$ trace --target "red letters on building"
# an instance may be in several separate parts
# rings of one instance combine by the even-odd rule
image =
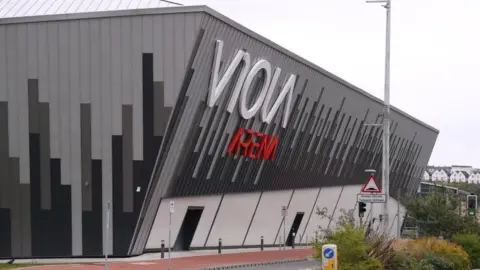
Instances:
[[[258,132],[253,131],[248,129],[239,128],[232,140],[227,150],[227,153],[236,155],[240,152],[241,155],[254,159],[273,160],[275,155],[278,143],[278,136],[273,136],[266,134]]]

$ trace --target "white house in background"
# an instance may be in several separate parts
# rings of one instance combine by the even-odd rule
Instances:
[[[450,171],[442,168],[434,171],[433,172],[431,175],[431,181],[437,181],[448,182],[449,179],[450,181]]]
[[[450,167],[442,166],[428,166],[425,171],[423,175],[423,180],[426,181],[454,182],[466,182],[471,183],[480,184],[480,169],[474,168],[471,166],[467,166],[455,165]]]
[[[423,181],[427,181],[431,180],[431,173],[430,175],[429,171],[426,170],[423,175]]]
[[[453,171],[450,176],[450,182],[466,182],[468,178],[468,174],[466,172],[460,171]]]

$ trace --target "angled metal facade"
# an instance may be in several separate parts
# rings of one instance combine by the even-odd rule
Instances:
[[[380,123],[382,107],[380,102],[340,80],[295,58],[208,9],[177,9],[171,11],[121,14],[69,20],[62,17],[28,22],[0,20],[0,229],[6,237],[0,237],[0,257],[84,256],[101,255],[106,247],[116,255],[138,254],[143,251],[162,197],[185,196],[361,184],[365,180],[361,175],[365,168],[381,168],[381,130],[377,127],[366,127],[364,123]],[[225,44],[222,59],[222,71],[238,49],[245,49],[254,59],[263,58],[282,69],[281,81],[287,72],[298,76],[294,90],[289,123],[285,129],[280,126],[282,108],[269,126],[256,117],[244,121],[237,112],[227,113],[226,106],[234,84],[229,85],[212,108],[206,105],[216,40],[222,40]],[[438,132],[395,109],[392,113],[392,190],[415,191],[433,148]],[[278,136],[279,142],[275,159],[269,161],[235,157],[225,152],[237,128],[246,128]],[[110,231],[105,230],[108,205],[112,205]],[[253,102],[256,95],[248,98]]]

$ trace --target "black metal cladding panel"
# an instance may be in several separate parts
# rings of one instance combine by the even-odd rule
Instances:
[[[189,72],[188,81],[184,81],[186,99],[182,112],[175,120],[179,121],[175,133],[171,133],[169,151],[161,153],[165,160],[157,170],[163,196],[181,196],[302,188],[364,183],[364,170],[370,168],[381,169],[381,129],[377,127],[365,127],[364,123],[382,123],[382,104],[326,76],[235,29],[213,17],[206,15],[202,26],[204,32]],[[237,104],[233,113],[227,112],[226,107],[234,87],[230,82],[212,109],[206,105],[214,56],[216,39],[224,42],[220,74],[224,72],[239,49],[245,49],[252,56],[252,64],[260,58],[267,59],[273,66],[282,68],[279,85],[289,73],[297,75],[288,125],[282,129],[283,105],[278,111],[274,120],[269,125],[262,123],[259,114],[249,120],[241,119]],[[420,177],[418,168],[424,167],[428,161],[437,136],[437,132],[393,110],[391,116],[391,189],[415,189]],[[246,128],[280,137],[274,161],[254,160],[240,156],[233,156],[225,152],[238,128]],[[249,93],[250,105],[255,100],[261,86],[253,83]],[[276,100],[279,91],[278,88],[272,100]]]

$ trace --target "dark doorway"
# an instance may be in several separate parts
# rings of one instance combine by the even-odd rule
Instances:
[[[304,212],[297,212],[297,213],[292,224],[292,226],[289,232],[286,244],[288,246],[292,246],[292,243],[296,236],[304,215]]]
[[[172,250],[180,250],[184,251],[189,250],[192,241],[199,222],[204,209],[204,207],[188,207],[188,208],[174,245]]]

